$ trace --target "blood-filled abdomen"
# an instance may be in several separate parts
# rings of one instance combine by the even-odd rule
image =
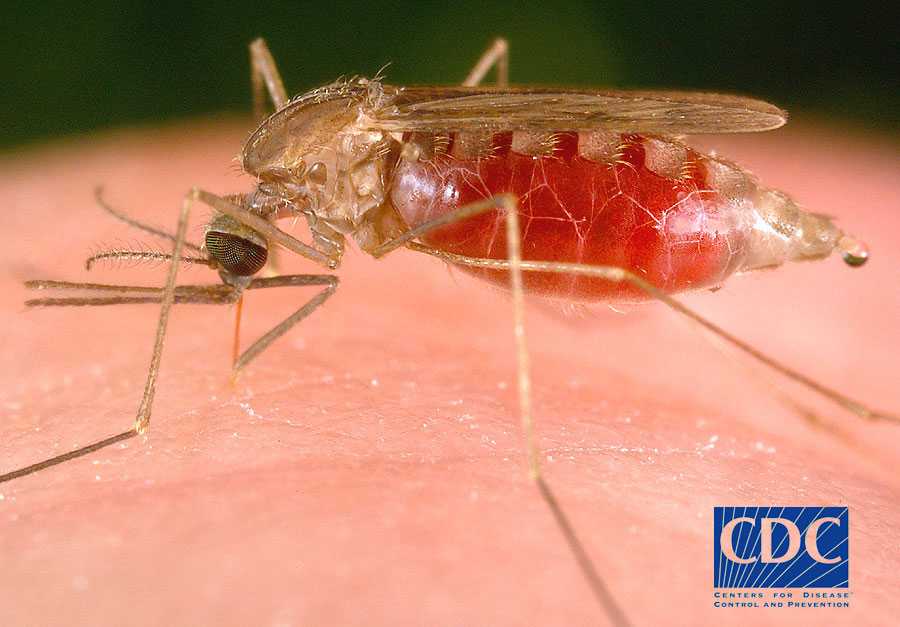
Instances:
[[[743,263],[752,226],[748,224],[748,193],[758,191],[750,176],[735,166],[700,155],[676,141],[641,136],[604,133],[563,133],[532,135],[517,132],[475,136],[407,136],[391,182],[391,202],[409,226],[415,226],[472,202],[508,191],[518,197],[523,259],[612,266],[628,269],[667,292],[718,285]],[[421,240],[435,249],[475,258],[506,259],[507,251],[503,214],[499,209],[428,232]],[[526,271],[524,278],[529,291],[550,296],[586,300],[634,299],[644,297],[632,287],[590,277]],[[466,271],[493,282],[506,285],[509,276],[503,271],[459,266]]]

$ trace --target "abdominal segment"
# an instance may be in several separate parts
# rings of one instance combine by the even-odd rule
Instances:
[[[635,135],[573,132],[537,135],[516,132],[477,137],[455,135],[406,138],[406,147],[393,175],[391,200],[408,225],[415,226],[470,203],[506,191],[518,197],[523,259],[621,267],[631,271],[667,292],[718,285],[742,263],[750,230],[747,226],[747,193],[757,188],[748,175],[737,167],[705,157],[674,141]],[[502,211],[496,210],[426,233],[422,241],[435,249],[472,257],[506,260],[507,248]],[[547,296],[585,300],[639,299],[645,296],[631,286],[590,277],[526,271],[524,278],[527,290]],[[504,286],[509,281],[506,271],[463,267],[467,272]]]

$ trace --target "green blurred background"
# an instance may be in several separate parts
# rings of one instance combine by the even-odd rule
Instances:
[[[266,37],[282,69],[289,92],[296,93],[349,73],[372,74],[389,61],[388,79],[396,84],[458,82],[491,39],[502,34],[511,41],[511,77],[514,82],[710,89],[754,94],[791,109],[828,116],[893,134],[900,130],[900,22],[895,3],[881,3],[881,10],[847,2],[840,7],[811,2],[701,3],[590,2],[494,4],[461,0],[442,2],[371,3],[234,1],[166,6],[160,2],[20,3],[6,2],[0,48],[5,83],[0,91],[3,148],[106,127],[166,120],[207,112],[250,110],[249,77],[246,44],[257,35]]]

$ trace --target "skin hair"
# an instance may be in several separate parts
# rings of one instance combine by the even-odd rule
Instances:
[[[340,273],[343,288],[328,304],[272,347],[232,387],[228,377],[233,313],[225,307],[174,306],[150,434],[0,487],[0,623],[153,624],[394,624],[413,621],[434,624],[593,624],[601,615],[547,510],[528,481],[516,408],[515,363],[508,295],[407,250],[376,261],[351,250]],[[714,344],[659,305],[631,306],[626,316],[600,308],[564,319],[555,307],[539,302],[528,307],[526,321],[533,365],[535,418],[548,478],[616,598],[635,624],[717,624],[726,610],[712,609],[712,506],[736,504],[850,504],[852,608],[828,613],[835,624],[888,624],[900,610],[892,575],[899,564],[890,547],[900,522],[900,481],[894,468],[900,428],[868,423],[827,405]],[[7,207],[0,215],[4,348],[0,361],[0,461],[5,471],[124,430],[132,422],[149,361],[156,306],[24,311],[22,280],[37,278],[162,285],[164,266],[83,269],[83,260],[101,244],[144,239],[102,213],[93,203],[92,188],[102,182],[112,203],[168,230],[174,227],[181,196],[192,184],[229,194],[250,186],[228,166],[250,123],[224,119],[68,141],[1,157],[0,190]],[[704,143],[745,164],[770,185],[787,189],[809,208],[839,215],[841,225],[866,237],[874,254],[865,269],[849,270],[838,258],[732,279],[720,293],[688,295],[686,302],[759,348],[882,409],[900,410],[900,392],[892,382],[900,339],[895,270],[900,265],[899,160],[895,146],[835,129],[797,126],[755,137],[717,137]],[[309,296],[299,289],[249,294],[243,308],[243,343],[248,344]],[[204,267],[184,267],[181,282],[219,282]],[[282,253],[285,271],[310,271],[311,265]],[[779,624],[782,612],[748,614],[757,624]],[[817,421],[804,420],[797,406],[814,412]]]

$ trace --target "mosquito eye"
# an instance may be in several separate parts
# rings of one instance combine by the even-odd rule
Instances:
[[[267,248],[234,234],[211,230],[207,232],[205,240],[207,249],[212,257],[227,271],[238,276],[251,276],[263,268],[267,259]]]

